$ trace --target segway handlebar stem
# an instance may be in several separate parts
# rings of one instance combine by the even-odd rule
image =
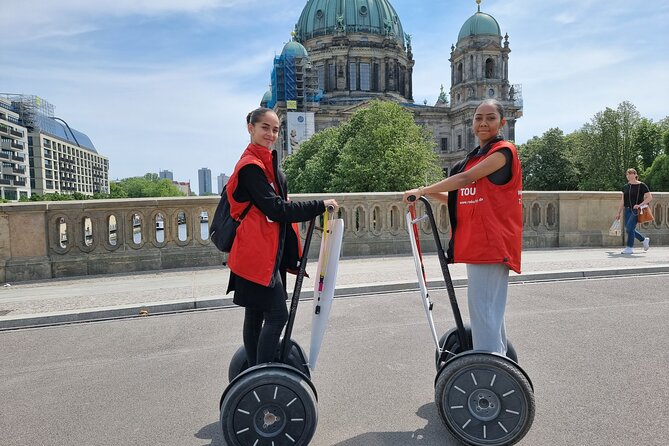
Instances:
[[[456,325],[458,338],[461,345],[465,347],[464,350],[468,350],[472,348],[467,337],[455,293],[454,287],[448,266],[448,262],[446,254],[442,246],[432,208],[429,201],[426,197],[422,196],[418,198],[425,206],[426,215],[429,220],[432,231],[435,241],[438,256],[448,294]],[[416,200],[415,196],[411,196],[407,199],[412,202]]]
[[[302,287],[305,274],[309,250],[315,226],[316,218],[314,218],[309,223],[303,248],[302,256],[300,260],[290,307],[289,316],[286,327],[279,359],[281,362],[285,362],[289,352],[290,346],[290,341]]]

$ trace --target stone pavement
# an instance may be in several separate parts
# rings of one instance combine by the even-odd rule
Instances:
[[[0,284],[0,330],[24,327],[37,326],[211,308],[232,305],[232,295],[225,295],[229,272],[225,266],[211,268],[181,269],[118,275],[92,276],[10,284]],[[622,275],[657,274],[669,273],[669,247],[652,247],[647,253],[637,246],[633,255],[620,255],[621,248],[546,249],[524,250],[521,276],[511,272],[511,281],[567,280]],[[363,294],[417,290],[417,282],[412,257],[407,256],[348,258],[340,260],[336,296],[351,296]],[[443,277],[436,254],[427,254],[424,259],[429,289],[443,287]],[[466,285],[465,265],[451,265],[450,270],[456,287]],[[301,295],[304,299],[313,297],[313,278],[305,278]],[[315,276],[315,259],[311,259],[306,271]],[[294,279],[289,277],[288,283],[289,295],[293,289]]]

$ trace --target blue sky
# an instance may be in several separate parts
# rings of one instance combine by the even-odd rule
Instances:
[[[71,0],[0,0],[5,36],[0,42],[3,65],[0,74],[0,93],[36,94],[54,104],[56,115],[89,136],[100,153],[110,158],[110,179],[123,178],[165,169],[174,171],[175,180],[190,180],[197,191],[197,169],[208,166],[214,175],[231,172],[248,139],[244,123],[246,113],[257,106],[268,85],[274,54],[279,54],[307,1],[303,0]],[[483,0],[481,8],[495,17],[510,40],[509,76],[511,83],[523,85],[524,115],[517,123],[516,134],[518,144],[557,125],[568,134],[590,120],[595,113],[629,99],[642,115],[656,121],[668,115],[669,39],[666,27],[669,22],[669,3],[634,0]],[[477,10],[475,0],[391,0],[406,32],[411,35],[414,54],[414,98],[417,103],[435,103],[442,83],[448,92],[450,79],[449,52],[463,22]]]

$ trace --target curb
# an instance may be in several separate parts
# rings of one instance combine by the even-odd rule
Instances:
[[[122,319],[201,310],[226,308],[234,305],[231,297],[213,296],[202,300],[188,299],[150,303],[143,305],[132,304],[130,305],[37,314],[0,317],[0,331],[109,320]],[[509,276],[509,284],[533,283],[549,281],[576,280],[669,273],[669,265],[662,266],[595,270],[544,272]],[[418,291],[417,282],[388,282],[366,284],[337,288],[334,297],[349,297],[370,294],[379,294]],[[428,289],[444,289],[445,285],[443,280],[427,280]],[[459,288],[466,286],[468,279],[461,278],[452,280],[454,287]],[[301,293],[301,299],[309,300],[313,298],[313,291],[308,290]]]

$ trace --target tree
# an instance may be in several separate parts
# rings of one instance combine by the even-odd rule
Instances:
[[[638,150],[641,158],[641,164],[644,169],[649,168],[657,156],[662,153],[662,134],[659,126],[646,118],[641,118],[634,130],[633,141],[634,147]]]
[[[563,133],[559,128],[553,128],[544,133],[542,137],[534,137],[526,143],[519,146],[519,156],[521,161],[523,173],[523,189],[528,190],[575,190],[577,186],[577,171],[568,157],[567,143]]]
[[[356,112],[349,121],[337,127],[324,130],[301,144],[298,151],[286,159],[284,165],[291,191],[302,192],[367,192],[400,191],[436,181],[442,177],[439,161],[435,152],[432,137],[426,130],[416,125],[411,114],[399,105],[390,102],[372,101],[367,107]]]
[[[160,179],[156,173],[148,173],[141,177],[134,177],[123,179],[116,184],[124,192],[126,197],[130,198],[151,197],[164,197],[183,196],[184,194],[168,179]],[[112,188],[112,196],[114,199],[114,192],[118,195],[123,195],[116,191]]]
[[[656,158],[648,170],[646,170],[644,180],[649,187],[651,191],[669,191],[669,155],[663,153]]]
[[[341,130],[349,124],[344,123],[338,128],[329,128],[317,133],[307,140],[301,143],[299,149],[284,161],[284,171],[290,182],[290,191],[294,193],[306,193],[311,192],[316,193],[333,192],[331,183],[339,158],[341,146],[339,141]]]
[[[625,101],[615,110],[608,108],[596,114],[589,123],[584,125],[571,140],[575,144],[571,150],[573,163],[579,171],[578,184],[580,190],[618,190],[620,186],[622,175],[627,168],[633,167],[639,168],[640,152],[634,147],[633,140],[634,130],[639,122],[640,116],[634,105],[629,102]]]
[[[397,104],[388,102],[372,101],[368,107],[357,112],[353,115],[343,136],[344,143],[333,181],[333,189],[339,192],[366,192],[399,191],[434,182],[442,178],[442,173],[438,158],[434,150],[435,143],[429,133],[423,128],[418,126],[410,113]]]

